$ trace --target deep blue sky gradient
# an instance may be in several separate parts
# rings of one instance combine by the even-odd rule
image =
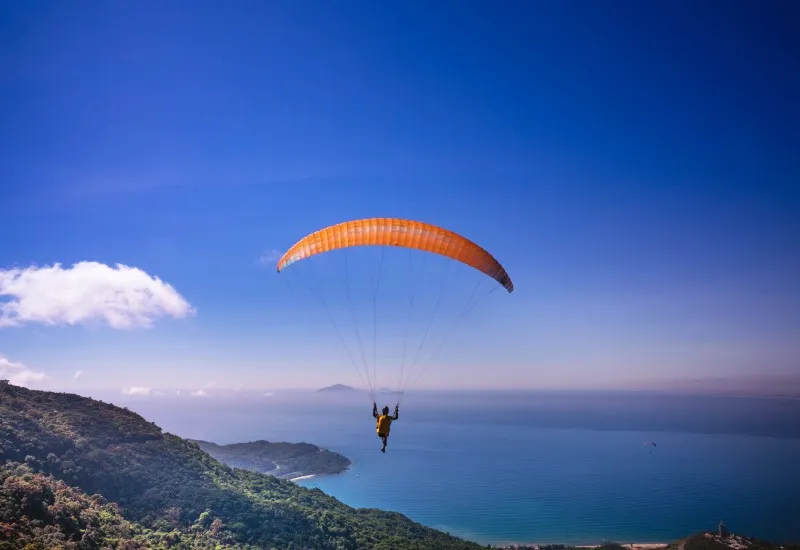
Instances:
[[[414,218],[451,228],[486,247],[505,265],[517,286],[486,322],[468,324],[427,382],[431,386],[613,385],[691,376],[797,373],[800,366],[800,45],[800,9],[796,2],[440,2],[432,3],[305,2],[112,2],[90,5],[65,2],[5,3],[0,8],[0,120],[1,268],[87,260],[134,265],[171,283],[199,311],[195,319],[160,322],[153,330],[121,333],[99,329],[32,327],[0,331],[0,353],[67,379],[78,367],[87,372],[86,384],[113,387],[198,383],[309,386],[355,379],[319,304],[298,298],[259,259],[326,225],[358,217],[393,216]]]

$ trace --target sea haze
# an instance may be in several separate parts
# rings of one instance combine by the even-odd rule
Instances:
[[[800,403],[799,399],[629,393],[509,392],[417,393],[405,397],[385,455],[379,452],[369,398],[364,394],[332,395],[295,392],[230,396],[126,398],[114,397],[113,402],[126,405],[173,434],[225,444],[259,439],[313,443],[342,453],[353,460],[353,467],[344,474],[298,482],[305,486],[317,487],[351,505],[395,510],[427,525],[483,543],[518,542],[595,543],[605,539],[627,542],[666,542],[726,521],[735,532],[778,541],[800,540]],[[394,405],[393,396],[385,395],[378,404]]]

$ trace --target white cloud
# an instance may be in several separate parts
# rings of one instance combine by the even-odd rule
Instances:
[[[57,263],[51,266],[20,269],[0,270],[0,297],[6,296],[11,298],[0,304],[0,327],[20,326],[29,323],[77,325],[99,320],[116,329],[149,328],[155,318],[169,316],[180,319],[196,312],[172,286],[137,268],[118,264],[114,267],[95,262],[79,262],[66,270]]]
[[[279,261],[283,254],[280,250],[274,249],[266,251],[260,256],[259,261],[262,265],[276,267],[277,262]]]
[[[125,395],[134,396],[147,396],[151,394],[151,389],[146,387],[141,387],[136,386],[132,387],[126,388],[122,390]]]
[[[193,396],[198,396],[203,397],[201,396],[206,396],[207,394],[204,389],[201,389],[190,393]]]
[[[30,369],[21,363],[13,362],[1,355],[0,356],[0,378],[4,379],[8,379],[11,384],[22,386],[28,386],[45,380],[48,377],[42,372],[38,372]]]
[[[74,373],[73,378],[74,380],[78,380],[80,378],[84,375],[84,372],[81,370],[79,370]]]

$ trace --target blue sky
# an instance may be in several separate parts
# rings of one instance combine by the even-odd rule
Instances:
[[[0,296],[0,303],[36,305],[27,322],[0,328],[0,357],[13,369],[45,374],[51,386],[66,388],[316,387],[336,382],[359,383],[323,309],[261,262],[316,229],[348,219],[383,215],[419,219],[455,230],[490,250],[509,271],[517,289],[511,295],[492,294],[492,309],[460,325],[419,387],[598,387],[655,384],[690,377],[740,377],[800,373],[800,220],[799,10],[795,3],[578,2],[457,2],[382,4],[363,2],[199,2],[78,4],[70,2],[5,3],[2,9],[0,179],[0,269],[11,282],[11,270],[88,262],[135,267],[147,276],[109,275],[108,285],[91,268],[64,277],[16,280],[17,291]],[[111,326],[102,307],[133,288],[164,289],[149,277],[158,277],[180,295],[127,306],[153,320],[149,328]],[[382,344],[398,346],[400,298],[383,295]],[[398,371],[390,356],[378,368],[379,386]],[[404,284],[402,267],[387,275],[387,283]],[[340,287],[331,302],[347,318]],[[354,256],[356,269],[366,275],[366,257]],[[463,271],[449,276],[462,282],[476,275]]]

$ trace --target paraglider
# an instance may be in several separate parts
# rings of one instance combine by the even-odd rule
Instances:
[[[385,449],[392,421],[397,420],[400,400],[405,391],[419,379],[428,364],[423,362],[425,347],[431,340],[431,328],[437,313],[442,310],[443,294],[467,276],[442,276],[432,315],[422,330],[422,339],[414,356],[407,353],[412,317],[419,292],[412,286],[405,332],[393,331],[390,338],[403,341],[402,352],[397,354],[400,363],[395,414],[390,417],[388,405],[379,416],[376,401],[377,381],[377,326],[378,295],[387,271],[389,278],[412,279],[414,258],[421,253],[431,253],[447,262],[443,272],[450,268],[449,264],[465,266],[470,273],[479,272],[480,276],[467,302],[458,305],[464,310],[457,315],[450,330],[427,358],[429,364],[434,359],[452,331],[476,306],[480,297],[479,288],[485,280],[493,283],[488,295],[501,287],[511,294],[515,288],[504,267],[487,251],[465,237],[447,229],[423,222],[397,218],[370,218],[348,221],[329,226],[309,234],[293,244],[276,263],[279,274],[295,263],[305,264],[309,259],[338,250],[344,251],[346,303],[349,307],[361,360],[359,367],[358,354],[351,351],[335,318],[335,309],[324,295],[324,286],[335,286],[334,281],[327,279],[316,287],[303,281],[324,308],[328,318],[333,324],[336,333],[359,377],[369,389],[378,436],[383,442],[382,453]],[[370,370],[353,297],[353,289],[368,288],[372,316],[372,365]],[[380,248],[380,261],[375,278],[369,271],[370,285],[352,285],[351,276],[365,275],[368,270],[350,267],[349,250],[367,247]],[[409,254],[407,264],[398,269],[384,269],[385,255],[396,249],[407,249]],[[423,273],[429,254],[422,254],[419,281],[433,281],[433,276]],[[403,300],[395,293],[384,292],[390,302],[404,304]],[[392,319],[392,327],[400,325],[403,321]],[[326,276],[336,271],[326,266]]]
[[[376,429],[377,435],[382,441],[383,445],[381,449],[381,452],[385,453],[389,435],[390,435],[391,423],[399,418],[399,403],[395,408],[394,416],[389,416],[389,406],[384,406],[382,410],[382,414],[379,415],[377,409],[377,405],[374,401],[372,414],[375,419],[376,417]]]
[[[645,446],[648,446],[657,447],[656,443],[652,441],[648,441],[642,444]],[[649,449],[650,454],[652,455],[652,449]]]

